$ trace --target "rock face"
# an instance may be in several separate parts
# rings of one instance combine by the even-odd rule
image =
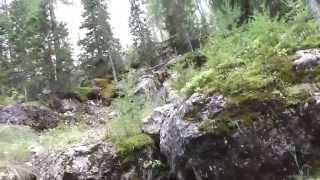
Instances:
[[[37,180],[37,178],[35,174],[34,174],[30,171],[27,170],[31,168],[30,167],[24,168],[26,167],[18,167],[11,166],[13,167],[4,168],[0,168],[0,180]]]
[[[4,107],[0,109],[0,123],[4,123],[16,125],[24,125],[29,126],[38,131],[42,130],[56,127],[60,119],[59,115],[47,109],[36,106],[29,106],[22,104],[18,104],[13,106]]]
[[[134,95],[141,96],[145,97],[149,99],[157,104],[161,104],[161,103],[166,101],[167,97],[167,90],[163,85],[164,78],[165,78],[163,74],[165,72],[154,72],[146,75],[144,75],[140,78],[136,88],[134,91]]]
[[[120,164],[111,144],[99,143],[99,144],[95,144],[76,147],[68,149],[61,153],[55,153],[49,154],[45,156],[34,156],[33,162],[33,166],[35,169],[35,173],[39,175],[39,180],[47,180],[51,179],[58,180],[119,180],[121,177],[121,173]]]
[[[220,180],[245,179],[252,180],[259,179],[263,180],[276,179],[284,179],[289,176],[296,175],[305,170],[311,172],[314,165],[318,163],[317,160],[320,156],[319,150],[320,146],[318,139],[320,132],[320,120],[317,114],[320,109],[320,100],[319,96],[315,96],[306,103],[289,108],[284,108],[283,111],[277,111],[267,110],[270,105],[266,106],[261,106],[265,113],[259,115],[258,119],[249,124],[240,123],[237,119],[231,119],[234,124],[229,133],[214,133],[205,131],[201,129],[203,122],[207,120],[218,121],[217,117],[225,111],[227,100],[221,95],[217,94],[212,96],[206,97],[202,95],[195,94],[184,102],[166,106],[157,109],[148,119],[143,128],[145,133],[152,135],[159,144],[161,153],[165,156],[170,167],[172,179],[185,180]]]
[[[320,65],[320,49],[309,49],[307,50],[302,50],[297,52],[296,55],[296,59],[294,62],[294,64],[298,70],[308,69],[312,69],[311,70]]]

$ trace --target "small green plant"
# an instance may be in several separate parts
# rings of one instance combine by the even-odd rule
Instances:
[[[137,83],[136,77],[139,77],[135,74],[129,74],[127,79],[122,80],[120,83],[121,88],[123,92],[123,96],[119,98],[115,99],[112,106],[118,111],[118,117],[112,121],[110,127],[110,131],[106,133],[106,138],[109,139],[115,143],[120,142],[124,139],[137,135],[141,133],[141,129],[142,121],[145,116],[152,111],[153,106],[151,102],[146,97],[133,95],[133,92]]]
[[[22,127],[7,125],[0,125],[0,165],[9,163],[7,164],[13,163],[17,161],[22,162],[20,161],[25,161],[29,159],[31,154],[30,155],[30,150],[31,146],[35,144],[37,139],[37,135],[34,131],[27,127]]]

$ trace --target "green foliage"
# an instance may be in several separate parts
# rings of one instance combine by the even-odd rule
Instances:
[[[182,64],[176,64],[174,68],[175,72],[176,70],[177,77],[174,82],[173,84],[176,89],[179,90],[180,90],[185,87],[186,83],[190,81],[199,71],[192,66],[188,66],[186,67]]]
[[[113,101],[113,106],[118,112],[118,117],[111,122],[111,131],[107,133],[107,138],[111,139],[114,142],[120,142],[124,139],[137,135],[141,133],[141,129],[142,121],[145,116],[152,111],[152,107],[151,102],[148,102],[146,98],[133,95],[134,88],[137,83],[136,77],[139,77],[139,75],[135,73],[131,74],[130,72],[127,79],[123,79],[120,83],[121,88],[123,92],[123,97],[118,98]]]
[[[144,17],[145,13],[143,9],[143,1],[139,0],[130,0],[130,6],[131,4],[129,22],[130,32],[133,38],[133,44],[137,53],[139,61],[141,61],[143,65],[147,65],[152,66],[157,65],[156,49],[155,44],[152,39],[151,32]]]
[[[82,47],[83,52],[80,57],[81,67],[86,71],[88,76],[92,78],[105,75],[110,74],[111,69],[116,69],[115,64],[120,66],[120,62],[116,62],[121,60],[121,46],[119,40],[113,37],[113,33],[110,24],[110,16],[108,10],[108,1],[104,0],[80,0],[84,8],[84,13],[82,14],[84,21],[82,24],[81,29],[85,29],[87,33],[85,37],[79,41],[79,45]],[[113,63],[110,62],[113,61]]]
[[[198,89],[219,92],[229,96],[239,96],[243,97],[258,96],[260,92],[265,92],[271,96],[275,96],[271,92],[278,91],[285,95],[285,89],[293,85],[297,82],[294,75],[292,61],[290,57],[290,53],[294,52],[296,48],[311,47],[318,47],[314,40],[310,40],[310,36],[319,33],[318,29],[313,20],[302,21],[302,15],[298,14],[290,21],[274,20],[265,15],[259,15],[254,17],[254,19],[247,24],[232,31],[226,31],[222,30],[215,32],[204,50],[209,59],[208,61],[209,69],[196,76],[188,83],[184,89],[185,92],[193,92]]]
[[[46,131],[39,134],[34,131],[28,127],[24,127],[7,125],[1,125],[0,128],[0,169],[2,165],[9,165],[18,162],[28,161],[31,156],[31,148],[37,148],[38,150],[51,151],[59,151],[77,145],[85,143],[92,143],[102,139],[102,135],[104,130],[103,127],[101,130],[97,128],[93,130],[86,125],[80,122],[78,124],[70,126],[60,124],[57,128]]]
[[[310,96],[310,92],[306,86],[302,84],[303,85],[297,85],[289,87],[288,86],[285,90],[285,98],[287,102],[287,104],[292,105],[294,105],[303,102]]]
[[[181,90],[185,87],[187,82],[188,82],[203,69],[204,64],[207,62],[207,58],[201,52],[197,51],[193,52],[190,52],[183,55],[177,58],[174,63],[172,67],[173,71],[175,72],[177,77],[174,81],[173,85],[177,90]]]
[[[99,135],[96,135],[99,133],[99,129],[94,130],[90,130],[90,128],[82,122],[79,122],[79,124],[70,126],[64,125],[65,124],[60,124],[57,128],[46,131],[48,132],[43,132],[39,137],[38,141],[40,146],[41,146],[46,150],[53,150],[57,151],[66,149],[66,148],[85,143],[95,142],[95,141],[99,140]]]
[[[1,163],[13,163],[17,161],[23,161],[28,160],[31,154],[30,151],[30,147],[34,144],[35,144],[37,137],[36,133],[34,131],[27,127],[22,127],[5,125],[1,125],[0,128],[0,165],[1,167]]]
[[[90,87],[76,87],[78,88],[74,88],[70,91],[76,94],[77,96],[78,97],[79,97],[82,102],[84,102],[88,100],[89,95],[93,92],[94,92],[94,88]]]
[[[154,146],[154,142],[152,138],[150,136],[143,134],[139,134],[134,136],[133,136],[116,143],[116,150],[118,155],[122,158],[123,158],[123,161],[128,161],[131,159],[129,158],[134,158],[133,156],[138,152],[144,148],[150,146]]]
[[[149,12],[153,21],[160,30],[162,34],[161,30],[165,30],[168,34],[170,39],[169,41],[172,48],[176,49],[178,53],[184,53],[192,50],[197,47],[192,47],[198,44],[201,35],[200,31],[200,26],[198,22],[198,17],[196,16],[197,10],[197,1],[191,0],[178,0],[174,1],[170,0],[148,0],[148,5]]]
[[[17,90],[12,88],[13,89],[9,89],[4,93],[0,94],[0,105],[12,105],[18,102],[22,102],[20,101],[24,100],[24,96],[20,94]]]
[[[112,82],[110,77],[105,77],[107,78],[98,78],[94,79],[95,85],[100,88],[101,88],[101,90],[99,94],[100,94],[101,98],[105,99],[108,100],[106,99],[111,99],[115,94],[114,90],[114,86]]]

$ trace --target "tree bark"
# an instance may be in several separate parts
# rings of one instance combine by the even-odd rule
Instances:
[[[113,74],[114,80],[117,84],[118,81],[117,74],[114,62],[113,63],[113,59],[110,51],[109,55],[109,59],[110,61]]]

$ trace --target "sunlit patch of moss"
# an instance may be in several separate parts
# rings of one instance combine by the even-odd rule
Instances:
[[[4,162],[7,163],[19,161],[19,162],[29,160],[31,154],[30,150],[31,146],[35,143],[37,139],[37,135],[33,130],[28,127],[23,127],[7,125],[0,125],[0,164]]]
[[[117,153],[121,158],[124,161],[122,162],[126,162],[130,161],[135,158],[135,154],[144,148],[149,147],[147,146],[155,147],[153,139],[149,136],[145,134],[139,134],[125,139],[124,139],[116,143],[116,149]]]
[[[320,47],[320,35],[318,34],[314,35],[313,35],[306,37],[306,38],[303,42],[300,47],[302,49],[313,48]]]
[[[90,94],[91,93],[94,91],[94,88],[90,87],[76,87],[78,88],[73,88],[71,91],[76,94],[77,97],[81,99],[80,100],[84,102],[85,101],[87,101]]]
[[[101,90],[99,96],[100,94],[101,98],[106,99],[110,99],[115,96],[114,86],[110,76],[105,78],[98,78],[94,79],[94,82],[95,86],[99,87]]]
[[[310,94],[309,94],[311,90],[309,85],[305,84],[298,84],[300,85],[290,86],[292,87],[287,87],[284,92],[285,92],[285,98],[287,105],[295,105],[306,101],[307,98],[310,97]]]

